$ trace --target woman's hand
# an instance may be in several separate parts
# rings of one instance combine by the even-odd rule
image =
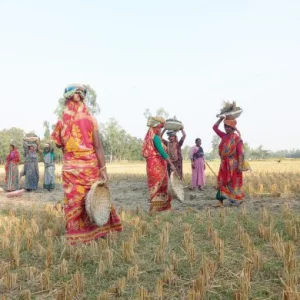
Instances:
[[[100,169],[100,178],[104,180],[104,182],[107,182],[108,180],[108,174],[107,173],[105,165],[104,167]]]
[[[191,164],[192,169],[195,169],[195,163],[193,161]]]

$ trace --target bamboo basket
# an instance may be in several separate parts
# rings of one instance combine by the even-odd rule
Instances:
[[[86,211],[91,221],[99,226],[102,226],[108,222],[110,215],[112,206],[111,197],[110,191],[108,185],[103,180],[99,180],[92,185],[91,188],[86,197],[85,205]]]
[[[174,198],[178,200],[179,202],[183,203],[184,201],[184,182],[180,179],[176,173],[172,172],[171,171],[169,185],[170,191]]]

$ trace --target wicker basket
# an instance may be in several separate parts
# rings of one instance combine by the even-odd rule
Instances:
[[[167,130],[171,130],[178,131],[182,129],[183,127],[183,126],[182,122],[181,122],[177,120],[170,119],[166,120],[166,121],[164,125],[164,128]]]
[[[88,215],[91,221],[95,223],[99,226],[103,226],[104,224],[108,222],[110,216],[112,204],[111,203],[111,196],[110,191],[107,185],[103,180],[99,180],[92,185],[91,188],[86,197],[85,206]]]
[[[227,112],[222,114],[218,114],[217,117],[226,117],[226,119],[231,120],[238,118],[242,113],[243,111],[244,110],[240,109],[239,110]]]
[[[170,186],[170,191],[174,198],[181,202],[184,202],[184,182],[180,179],[176,173],[172,172],[171,171],[170,178],[170,183],[169,188]]]

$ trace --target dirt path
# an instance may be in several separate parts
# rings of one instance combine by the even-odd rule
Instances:
[[[125,209],[133,209],[138,206],[144,210],[148,210],[148,192],[146,183],[144,178],[139,179],[133,178],[135,179],[115,179],[110,182],[111,191],[114,204],[118,208],[122,206]],[[25,192],[22,197],[16,198],[7,198],[4,194],[0,194],[0,209],[5,209],[14,208],[22,206],[27,207],[36,206],[50,203],[54,204],[63,200],[63,192],[61,184],[58,184],[55,191],[50,192],[40,189],[35,192]],[[176,200],[173,200],[171,209],[178,210],[189,208],[201,210],[211,207],[216,203],[215,199],[216,189],[210,186],[207,186],[204,191],[192,191],[188,189],[185,190],[185,202],[181,203]],[[264,198],[257,199],[246,199],[244,205],[249,211],[262,209],[260,207],[266,207],[274,211],[280,210],[284,203],[289,203],[290,206],[295,209],[300,210],[300,199]],[[225,201],[225,206],[230,206]]]

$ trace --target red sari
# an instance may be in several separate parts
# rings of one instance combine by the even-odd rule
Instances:
[[[142,152],[143,156],[146,158],[148,187],[150,196],[150,212],[154,210],[158,212],[171,209],[171,202],[172,198],[168,191],[168,182],[167,163],[161,156],[157,150],[154,145],[153,140],[155,134],[153,128],[149,128],[144,140]]]
[[[65,195],[64,204],[64,209],[66,220],[66,239],[73,244],[77,242],[81,242],[85,243],[106,235],[111,230],[122,231],[121,222],[113,207],[108,223],[100,227],[90,221],[85,209],[85,198],[93,183],[97,181],[100,177],[100,171],[93,144],[93,131],[98,130],[97,122],[89,113],[83,102],[76,102],[68,100],[61,120],[59,120],[54,131],[51,136],[57,145],[62,146],[63,152],[63,165],[62,172],[63,186]]]
[[[221,137],[221,141],[219,147],[219,153],[221,160],[221,162],[217,180],[218,180],[218,189],[220,192],[221,199],[222,198],[230,199],[240,201],[244,199],[243,184],[243,179],[242,172],[239,172],[238,167],[238,158],[243,155],[243,146],[241,138],[235,133],[227,134],[221,131],[215,125],[213,128],[216,133]]]
[[[5,175],[5,190],[9,192],[14,191],[19,189],[19,176],[18,165],[20,161],[20,156],[18,151],[17,148],[12,149],[6,159],[5,170],[6,174]]]

